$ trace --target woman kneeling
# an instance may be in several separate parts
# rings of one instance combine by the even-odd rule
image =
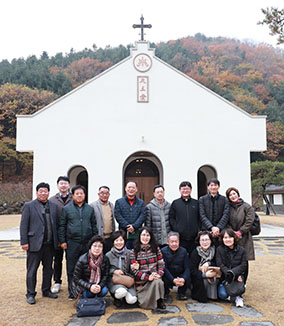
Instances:
[[[228,228],[222,230],[221,235],[221,239],[222,245],[217,248],[216,259],[217,266],[221,267],[222,275],[222,279],[224,283],[220,285],[218,293],[220,299],[230,299],[230,301],[235,301],[236,305],[241,307],[244,305],[242,296],[240,295],[245,291],[244,282],[244,276],[247,269],[247,257],[245,249],[237,244],[239,238],[235,232],[232,229]],[[236,287],[239,288],[242,293],[237,294],[228,298],[228,287],[235,282],[235,285],[240,285]]]
[[[103,252],[104,240],[102,236],[96,235],[91,238],[89,242],[89,251],[81,256],[78,260],[75,267],[73,277],[73,282],[78,289],[79,286],[82,290],[82,298],[91,298],[96,296],[103,297],[108,293],[108,289],[106,285],[109,273],[109,261],[107,257],[103,256]]]
[[[129,256],[131,251],[125,247],[126,241],[126,235],[123,230],[114,231],[111,237],[113,247],[106,255],[110,262],[110,277],[108,285],[110,293],[115,297],[114,304],[118,307],[122,306],[124,298],[127,304],[133,304],[137,302],[136,292],[134,288],[134,276],[131,275],[130,266],[130,261]]]
[[[164,285],[162,279],[164,272],[164,261],[160,249],[157,245],[156,241],[152,232],[148,227],[142,227],[139,232],[135,241],[134,247],[131,251],[130,257],[131,269],[135,276],[136,290],[140,307],[146,309],[165,309],[166,307],[164,303]]]

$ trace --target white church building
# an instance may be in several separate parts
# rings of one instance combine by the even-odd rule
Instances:
[[[192,197],[196,198],[206,193],[206,183],[209,177],[217,177],[221,183],[220,191],[223,195],[228,187],[235,186],[240,190],[241,196],[247,203],[251,201],[250,152],[262,151],[266,150],[266,117],[251,115],[158,58],[147,41],[138,41],[131,50],[130,56],[32,115],[17,115],[17,151],[34,152],[33,186],[43,181],[51,185],[51,194],[57,193],[56,182],[59,175],[69,175],[72,185],[81,184],[87,186],[89,203],[96,200],[99,186],[106,185],[111,189],[111,202],[124,195],[124,185],[127,180],[137,181],[139,189],[138,195],[147,203],[152,197],[152,189],[155,184],[163,184],[166,190],[166,200],[171,201],[179,196],[178,187],[181,181],[189,180],[193,186]]]

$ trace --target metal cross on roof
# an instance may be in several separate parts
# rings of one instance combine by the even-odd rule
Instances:
[[[140,20],[141,20],[141,24],[135,24],[134,23],[133,28],[141,28],[141,41],[144,41],[144,28],[152,28],[152,25],[150,24],[144,25],[144,18],[142,14]]]

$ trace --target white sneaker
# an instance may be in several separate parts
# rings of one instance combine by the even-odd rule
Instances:
[[[236,307],[243,307],[244,306],[244,302],[242,297],[241,296],[237,296],[235,300]]]
[[[59,293],[61,286],[61,284],[59,283],[55,283],[52,289],[51,288],[51,292],[57,294],[55,293]]]

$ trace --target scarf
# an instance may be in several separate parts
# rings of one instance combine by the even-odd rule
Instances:
[[[119,250],[113,246],[111,249],[111,251],[115,257],[117,257],[119,261],[118,262],[118,269],[122,270],[123,263],[122,261],[123,259],[125,263],[126,258],[126,255],[128,251],[128,250],[125,246],[123,249]]]
[[[91,271],[89,282],[93,282],[95,284],[99,284],[99,283],[101,279],[101,271],[100,266],[102,262],[103,258],[103,254],[99,255],[101,256],[95,257],[91,252],[91,248],[89,251],[89,263]]]
[[[215,255],[215,246],[213,245],[210,247],[209,247],[207,251],[205,251],[200,247],[202,246],[198,246],[196,249],[198,253],[198,254],[201,258],[200,264],[199,265],[201,266],[205,264],[207,262],[211,262],[213,259]]]

